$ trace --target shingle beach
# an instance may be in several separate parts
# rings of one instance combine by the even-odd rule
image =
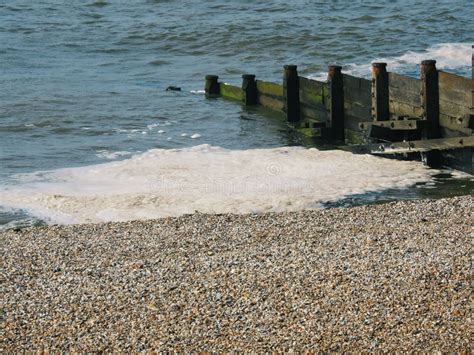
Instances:
[[[473,251],[473,195],[439,200],[404,201],[378,205],[289,213],[253,215],[210,215],[197,213],[176,218],[118,223],[54,226],[0,232],[1,250],[1,318],[0,351],[4,353],[27,350],[116,351],[176,350],[181,351],[362,351],[472,351]]]

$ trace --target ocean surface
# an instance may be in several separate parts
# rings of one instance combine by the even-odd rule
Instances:
[[[470,77],[474,8],[471,1],[292,1],[162,1],[156,0],[118,1],[42,1],[0,0],[0,228],[39,224],[157,217],[199,211],[253,212],[290,210],[338,205],[349,205],[396,198],[434,197],[472,192],[472,178],[448,171],[429,171],[415,163],[393,162],[379,164],[384,173],[367,174],[372,161],[299,148],[303,141],[272,113],[261,109],[249,109],[222,99],[209,100],[203,95],[204,75],[217,73],[224,82],[240,84],[242,73],[252,73],[265,80],[281,81],[283,64],[297,64],[300,75],[325,80],[327,64],[341,64],[346,73],[368,77],[372,61],[388,61],[388,70],[417,77],[419,61],[436,58],[439,69]],[[312,168],[325,170],[335,165],[342,168],[329,174],[307,173],[316,154],[321,164]],[[180,92],[164,90],[171,85],[182,87]],[[393,172],[409,177],[402,181]]]

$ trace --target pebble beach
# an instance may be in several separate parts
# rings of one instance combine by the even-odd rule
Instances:
[[[471,352],[473,335],[472,312],[473,215],[474,197],[470,195],[438,200],[401,201],[377,205],[286,213],[251,215],[213,215],[197,213],[176,218],[103,224],[58,225],[0,232],[1,270],[1,308],[0,351],[4,353],[24,351],[184,351],[369,351],[450,351]]]

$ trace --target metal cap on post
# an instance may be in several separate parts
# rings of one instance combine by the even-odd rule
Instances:
[[[389,111],[389,82],[387,68],[387,63],[381,62],[372,63],[372,116],[374,121],[384,121],[389,120],[390,116]]]
[[[344,117],[344,92],[343,83],[342,66],[336,65],[328,65],[329,99],[329,122],[331,129],[331,138],[336,140],[343,141],[345,140]]]
[[[220,89],[218,79],[219,77],[216,75],[206,75],[205,80],[205,94],[209,96],[219,95],[220,93]]]
[[[287,120],[291,122],[297,122],[300,118],[300,111],[299,88],[299,79],[296,65],[285,65],[284,68],[283,86],[285,105],[285,110],[287,114]]]
[[[244,101],[245,105],[256,105],[257,103],[257,89],[256,82],[255,80],[256,76],[252,74],[243,74],[242,77],[242,89],[244,92]]]

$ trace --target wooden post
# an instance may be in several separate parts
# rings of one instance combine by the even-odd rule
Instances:
[[[287,120],[290,122],[295,122],[299,121],[300,117],[300,111],[299,88],[299,79],[296,65],[285,65],[284,69],[283,88],[285,104],[285,109],[287,116]]]
[[[385,121],[390,119],[389,111],[389,85],[388,74],[386,68],[387,64],[379,62],[380,63],[372,63],[372,117],[374,121]]]
[[[328,69],[329,97],[329,115],[331,130],[332,139],[341,141],[345,141],[344,120],[344,94],[343,83],[342,66],[330,65]]]
[[[244,101],[245,105],[256,105],[257,103],[257,88],[255,79],[255,75],[251,74],[245,74],[241,76],[243,80],[242,83],[242,89],[244,92]]]
[[[420,73],[421,81],[421,98],[422,116],[427,122],[426,128],[423,132],[423,139],[431,139],[440,138],[441,136],[439,121],[439,92],[438,71],[436,68],[436,60],[425,60],[421,62],[421,69]],[[440,167],[440,151],[429,151],[421,156],[428,166],[433,167]]]
[[[220,88],[217,75],[206,75],[205,80],[205,91],[206,95],[211,96],[220,94]]]
[[[472,45],[472,49],[471,66],[471,70],[472,72],[471,77],[472,81],[471,86],[471,102],[470,115],[469,128],[474,129],[474,45]]]

